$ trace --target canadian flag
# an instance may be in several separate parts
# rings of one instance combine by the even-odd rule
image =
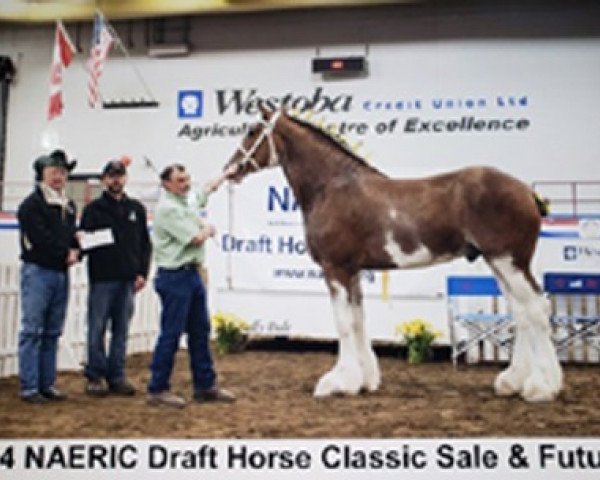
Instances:
[[[63,106],[62,97],[62,81],[63,71],[71,62],[76,50],[65,29],[61,21],[57,21],[56,25],[54,46],[52,62],[50,70],[50,90],[48,110],[48,120],[51,120],[62,113]]]

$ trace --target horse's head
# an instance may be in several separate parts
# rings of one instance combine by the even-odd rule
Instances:
[[[273,133],[274,128],[281,113],[280,111],[269,111],[260,106],[261,115],[259,121],[251,126],[234,154],[225,166],[223,170],[231,171],[233,166],[237,166],[235,173],[229,175],[229,178],[237,182],[241,181],[247,174],[267,168],[275,166],[279,164],[279,156],[277,151]]]

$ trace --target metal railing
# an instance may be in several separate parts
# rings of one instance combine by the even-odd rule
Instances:
[[[70,180],[67,185],[67,195],[75,201],[79,214],[85,205],[95,198],[99,196],[102,190],[102,186],[98,179],[90,178],[86,179],[80,179]],[[2,192],[1,205],[1,210],[5,212],[15,212],[23,199],[30,194],[34,186],[33,182],[0,182],[0,192]],[[149,212],[153,211],[159,197],[160,187],[157,182],[129,182],[126,187],[126,192],[143,203]]]
[[[83,265],[77,265],[70,270],[70,284],[69,301],[63,334],[60,339],[59,358],[59,369],[80,369],[86,360],[86,337],[87,323],[86,319],[88,290],[87,274]],[[20,265],[16,262],[9,264],[0,264],[0,378],[18,373],[18,335],[20,323],[20,286],[19,277]],[[134,315],[131,320],[127,348],[127,354],[152,351],[159,327],[159,302],[158,297],[151,286],[147,286],[140,293],[136,294]]]
[[[580,180],[576,181],[536,181],[532,183],[533,189],[542,197],[550,200],[550,211],[551,215],[565,216],[569,217],[590,216],[600,216],[600,181],[594,180]]]

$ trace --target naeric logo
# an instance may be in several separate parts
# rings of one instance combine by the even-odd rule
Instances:
[[[178,118],[201,118],[203,114],[203,90],[180,90],[178,93]]]

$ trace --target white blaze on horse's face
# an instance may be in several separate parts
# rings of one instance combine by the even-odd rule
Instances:
[[[268,119],[261,116],[257,124],[250,128],[249,132],[243,140],[234,156],[227,166],[234,164],[238,165],[238,174],[235,175],[240,179],[244,176],[252,171],[257,171],[266,168],[279,165],[279,159],[273,138],[273,131],[281,111],[277,111]],[[260,147],[266,142],[268,150]]]

